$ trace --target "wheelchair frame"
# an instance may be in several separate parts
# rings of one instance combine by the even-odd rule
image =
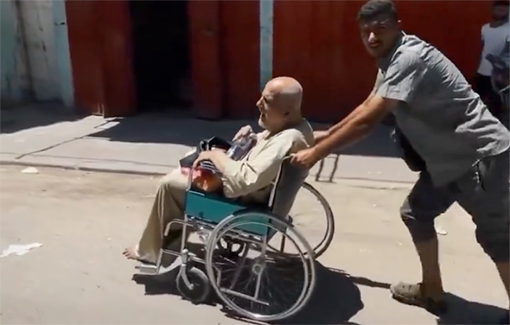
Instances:
[[[177,288],[182,296],[195,303],[201,303],[209,298],[211,286],[220,299],[231,309],[242,316],[261,321],[271,321],[290,317],[304,307],[310,298],[315,286],[315,254],[307,241],[288,220],[275,215],[274,211],[278,193],[281,189],[283,170],[289,160],[285,160],[273,185],[268,204],[265,208],[247,206],[215,194],[203,193],[192,188],[192,174],[189,175],[188,188],[186,192],[184,218],[171,221],[165,228],[164,238],[167,238],[173,225],[181,224],[182,228],[179,252],[164,246],[160,250],[156,266],[146,270],[143,266],[138,268],[159,275],[162,265],[162,260],[165,254],[180,258],[180,265],[173,264],[167,272],[178,267]],[[214,264],[213,255],[219,249],[224,249],[225,253],[232,252],[232,240],[241,247],[233,253],[243,253],[243,259],[250,249],[257,247],[264,259],[268,253],[269,242],[277,232],[282,234],[279,253],[283,253],[286,241],[290,240],[298,249],[298,254],[288,255],[288,258],[299,258],[304,266],[303,288],[298,298],[292,306],[283,312],[267,315],[250,312],[236,305],[226,295],[233,295],[260,304],[269,306],[271,302],[259,299],[261,278],[266,264],[258,257],[250,269],[257,278],[255,294],[251,296],[232,290],[241,272],[240,268],[235,271],[233,282],[229,288],[221,288],[222,270]],[[205,259],[200,258],[186,248],[188,236],[188,227],[195,231],[205,246]],[[294,194],[305,184],[312,193],[317,196],[317,191],[303,180]],[[192,266],[194,262],[205,266],[206,273]],[[322,249],[321,253],[325,251],[332,239],[331,233]],[[223,237],[227,237],[227,248],[222,247],[220,242]],[[291,232],[304,249],[300,250],[296,240],[289,236]],[[326,208],[326,213],[332,213],[329,204]],[[334,223],[330,230],[328,223],[328,231],[334,231]],[[206,169],[213,170],[209,164]],[[333,216],[328,214],[328,221]],[[321,195],[320,200],[326,201]]]

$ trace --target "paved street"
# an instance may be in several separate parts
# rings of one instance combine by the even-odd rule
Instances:
[[[1,207],[0,248],[4,251],[9,245],[39,243],[43,245],[21,256],[11,255],[1,258],[1,324],[241,324],[240,320],[227,319],[218,306],[195,306],[175,295],[166,293],[162,284],[145,286],[133,282],[134,263],[123,258],[121,252],[124,247],[134,243],[140,234],[158,181],[152,177],[40,168],[37,174],[20,173],[26,167],[1,165],[0,169]],[[387,288],[389,283],[400,280],[419,280],[419,266],[408,236],[396,213],[397,209],[406,193],[406,189],[377,189],[352,186],[345,182],[319,183],[311,181],[330,202],[336,215],[337,232],[333,243],[328,251],[319,261],[317,289],[309,306],[289,322],[300,324],[429,324],[490,323],[503,312],[494,306],[505,307],[506,300],[494,268],[476,244],[472,224],[467,216],[456,206],[438,220],[441,231],[441,256],[446,288],[457,295],[448,295],[452,308],[448,315],[439,319],[417,308],[404,306],[390,299]],[[312,215],[300,218],[300,228],[312,242],[317,237]],[[306,201],[298,200],[295,211],[307,211]]]

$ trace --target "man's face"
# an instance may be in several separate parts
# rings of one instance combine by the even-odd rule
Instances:
[[[262,93],[261,97],[256,104],[260,112],[260,116],[258,122],[261,127],[271,132],[277,132],[282,129],[285,122],[285,115],[277,105],[272,92],[266,85]]]
[[[492,14],[493,19],[497,21],[504,21],[508,20],[509,11],[509,7],[504,5],[497,5],[493,7]]]
[[[381,16],[369,21],[360,21],[359,25],[362,41],[369,54],[375,57],[382,57],[388,54],[394,46],[397,39],[400,34],[400,22],[393,19],[387,16]]]

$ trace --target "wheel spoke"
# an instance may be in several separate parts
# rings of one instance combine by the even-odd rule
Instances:
[[[301,204],[293,206],[290,212],[293,226],[306,237],[312,248],[314,258],[316,259],[324,253],[332,242],[335,228],[334,216],[329,204],[323,196],[311,185],[305,182],[298,193],[295,201],[301,202]],[[273,251],[282,251],[280,248],[280,240],[275,236],[268,247]],[[286,255],[292,255],[296,256],[297,253],[283,250]],[[305,207],[305,211],[301,210]]]
[[[219,296],[228,307],[239,314],[254,319],[265,321],[275,320],[287,317],[301,309],[310,297],[315,281],[315,275],[314,260],[306,257],[308,255],[313,255],[311,249],[305,239],[288,224],[276,217],[271,216],[269,223],[251,222],[254,212],[230,216],[224,220],[212,231],[206,251],[206,271],[211,280],[211,284]],[[220,256],[224,251],[211,249],[218,246],[218,242],[227,237],[235,230],[246,224],[256,224],[260,226],[269,226],[278,232],[282,229],[287,229],[285,233],[279,233],[285,236],[289,245],[294,245],[298,252],[297,256],[287,256],[271,249],[263,250],[264,240],[255,245],[246,245],[246,250],[250,250],[251,254],[246,253],[244,267],[238,268],[242,265],[231,260],[230,265],[214,264],[215,268],[219,269],[221,280],[218,284],[212,265],[215,261],[227,261]],[[259,301],[255,301],[254,297],[257,286],[257,280],[259,273],[261,277],[259,295]],[[230,268],[238,267],[235,273]],[[238,297],[235,292],[244,295]],[[237,279],[232,278],[237,273]],[[222,291],[227,288],[232,291]]]

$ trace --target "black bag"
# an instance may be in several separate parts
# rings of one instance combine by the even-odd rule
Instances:
[[[402,157],[410,169],[415,172],[420,172],[426,170],[426,163],[422,158],[414,149],[408,140],[396,125],[392,134],[394,141],[401,150]]]
[[[216,137],[212,137],[211,139],[205,140],[200,141],[195,151],[191,154],[181,159],[179,162],[181,168],[191,168],[201,152],[210,150],[215,147],[222,149],[227,150],[231,147],[231,143],[223,139]]]

